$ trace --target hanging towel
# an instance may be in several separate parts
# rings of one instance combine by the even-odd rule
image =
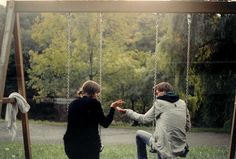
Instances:
[[[9,98],[14,98],[16,99],[16,103],[13,105],[12,103],[8,103],[7,105],[6,112],[5,120],[7,123],[7,128],[12,138],[13,141],[16,135],[17,126],[16,123],[16,118],[18,111],[19,108],[21,112],[24,113],[28,112],[30,108],[30,106],[24,98],[19,93],[15,92],[14,92],[9,95]]]

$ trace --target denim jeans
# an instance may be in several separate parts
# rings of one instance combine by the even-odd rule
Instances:
[[[147,132],[142,130],[138,130],[136,133],[136,141],[137,151],[137,155],[138,159],[148,159],[147,156],[147,154],[146,145],[150,146],[150,142],[149,142],[152,135],[153,134],[151,134]],[[161,159],[161,158],[157,153],[157,159]]]

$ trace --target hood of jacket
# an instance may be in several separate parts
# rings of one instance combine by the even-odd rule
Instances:
[[[170,91],[165,94],[165,95],[157,97],[157,99],[163,100],[173,103],[179,100],[179,96],[173,92]]]

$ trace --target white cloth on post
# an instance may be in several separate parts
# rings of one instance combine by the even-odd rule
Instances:
[[[7,128],[12,138],[13,141],[16,135],[17,126],[16,123],[16,118],[18,111],[19,108],[21,112],[24,113],[28,112],[30,108],[30,106],[27,102],[24,97],[22,97],[19,93],[15,92],[14,92],[9,95],[9,98],[14,98],[16,99],[16,103],[13,105],[12,103],[8,103],[6,109],[6,113],[5,120],[7,123]]]

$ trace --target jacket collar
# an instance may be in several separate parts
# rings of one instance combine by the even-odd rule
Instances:
[[[170,91],[165,94],[165,95],[157,97],[157,99],[163,100],[173,103],[179,100],[179,96],[177,95],[173,92]]]

